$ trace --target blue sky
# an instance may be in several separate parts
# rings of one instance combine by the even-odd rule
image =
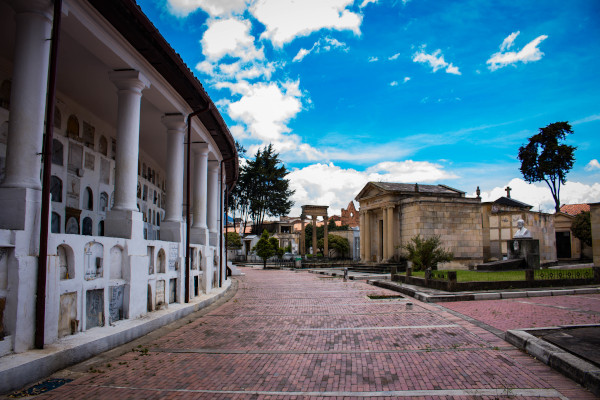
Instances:
[[[575,133],[568,138],[568,143],[577,146],[576,163],[560,196],[563,203],[600,202],[600,73],[600,3],[596,0],[576,1],[541,1],[323,0],[138,0],[138,4],[203,84],[224,117],[234,137],[253,154],[257,148],[272,142],[289,170],[296,203],[292,215],[304,204],[330,204],[332,215],[348,204],[369,180],[452,185],[472,196],[479,185],[484,200],[493,200],[506,193],[502,189],[510,184],[513,197],[544,210],[553,210],[553,203],[545,183],[530,185],[522,181],[516,152],[540,128],[557,121],[570,121]]]

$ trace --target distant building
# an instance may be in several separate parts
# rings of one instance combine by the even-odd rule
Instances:
[[[359,212],[355,208],[354,203],[352,200],[348,205],[346,209],[341,208],[341,225],[347,225],[352,228],[360,226],[360,219]]]
[[[575,216],[582,212],[589,212],[591,208],[589,204],[569,204],[560,206],[560,212],[555,214],[556,247],[558,260],[577,260],[583,258],[588,259],[592,259],[592,248],[581,243],[581,241],[574,236],[571,230],[571,226]]]

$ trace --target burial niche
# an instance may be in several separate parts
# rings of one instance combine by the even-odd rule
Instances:
[[[104,289],[97,289],[95,290],[90,290],[86,292],[86,329],[90,329],[94,327],[104,326]]]
[[[62,166],[64,162],[64,150],[63,145],[59,140],[55,139],[53,139],[52,150],[52,164],[58,165]]]
[[[113,323],[124,318],[123,304],[124,302],[124,292],[125,286],[121,285],[119,286],[111,286],[109,290],[109,323]]]
[[[85,188],[83,198],[83,208],[87,210],[93,210],[93,194],[92,190],[89,186]]]
[[[55,212],[52,212],[51,219],[51,233],[60,233],[61,223],[61,215]]]
[[[85,217],[82,222],[82,235],[92,236],[92,225],[93,223],[91,218],[89,217]]]
[[[158,273],[165,273],[166,271],[166,255],[164,249],[161,248],[158,253],[157,258]]]
[[[111,248],[110,255],[110,279],[123,279],[123,249],[119,246],[115,246]]]
[[[79,121],[75,115],[70,115],[67,121],[67,137],[68,137],[75,140],[79,140]]]
[[[79,328],[79,322],[77,318],[77,292],[71,292],[69,293],[65,293],[60,295],[58,330],[58,336],[59,338],[77,333]]]
[[[75,278],[74,253],[70,247],[66,245],[60,245],[57,249],[58,267],[60,280],[66,280]]]
[[[50,188],[51,200],[55,202],[62,202],[62,180],[56,176],[52,175],[51,178],[50,184]]]
[[[84,250],[84,257],[85,279],[90,280],[98,278],[103,276],[103,245],[99,243],[95,242],[90,242],[85,245]]]

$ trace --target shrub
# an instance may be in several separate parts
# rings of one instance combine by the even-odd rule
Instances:
[[[441,245],[441,241],[439,236],[434,236],[427,239],[422,238],[419,234],[418,236],[413,237],[409,243],[401,246],[406,252],[402,256],[412,262],[414,271],[429,270],[437,270],[437,263],[451,261],[453,258],[453,253],[442,248]]]

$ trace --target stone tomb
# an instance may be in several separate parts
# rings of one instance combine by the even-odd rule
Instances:
[[[104,289],[96,289],[87,291],[86,296],[86,325],[85,329],[87,330],[94,327],[100,326],[104,326]]]
[[[540,269],[540,263],[539,240],[530,238],[515,238],[507,241],[508,255],[508,260],[524,259],[524,263],[523,268],[530,269]]]
[[[110,287],[109,308],[109,321],[111,324],[119,320],[123,319],[124,314],[123,310],[124,296],[124,285]]]

